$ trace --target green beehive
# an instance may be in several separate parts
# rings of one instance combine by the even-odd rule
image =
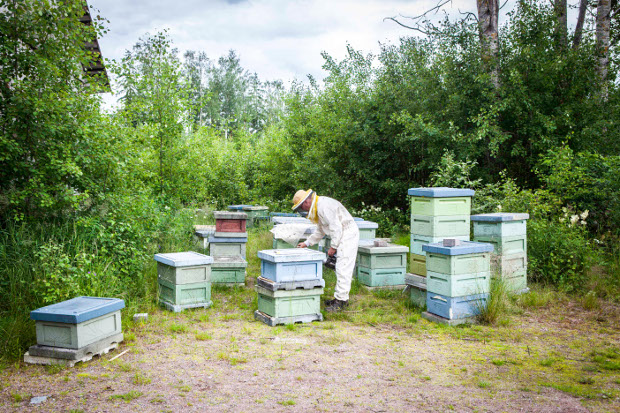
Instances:
[[[158,277],[172,284],[183,284],[203,282],[209,282],[211,270],[210,266],[213,261],[211,257],[199,253],[191,252],[168,253],[156,254],[154,258],[157,262],[157,267]]]
[[[479,294],[490,293],[490,272],[484,272],[464,274],[452,274],[452,275],[435,272],[428,270],[426,280],[427,291],[431,293],[443,295],[449,297],[458,297]]]
[[[427,252],[426,259],[426,268],[427,272],[435,272],[450,275],[456,274],[485,273],[490,271],[490,258],[491,256],[489,252],[458,255],[448,255],[437,253]]]
[[[410,270],[413,274],[422,276],[426,276],[427,272],[426,267],[426,256],[422,255],[416,254],[411,253],[409,258]]]
[[[378,287],[399,286],[404,285],[405,268],[386,268],[372,269],[365,267],[357,266],[357,278],[360,283],[369,287]]]
[[[404,246],[393,244],[387,244],[387,246],[361,245],[358,248],[357,263],[358,267],[365,267],[372,270],[376,269],[391,268],[398,268],[405,269],[407,263],[406,256],[409,249]]]
[[[412,223],[414,215],[438,216],[445,215],[456,215],[461,216],[465,215],[469,216],[471,211],[471,198],[475,192],[469,189],[465,189],[438,187],[436,188],[410,188],[408,192],[410,199]]]
[[[187,284],[173,284],[166,280],[158,278],[159,290],[159,301],[167,308],[175,312],[182,311],[183,309],[199,307],[209,307],[212,305],[211,296],[211,282],[203,282]]]
[[[239,256],[245,259],[246,255],[246,242],[220,242],[214,241],[214,238],[210,238],[209,242],[210,254],[212,257],[223,256]]]
[[[269,220],[269,212],[267,206],[245,206],[242,211],[247,214],[248,220],[246,225],[250,227],[254,225],[258,220],[262,219]]]
[[[433,237],[442,237],[469,236],[470,232],[470,215],[441,215],[437,216],[425,215],[411,215],[411,234]]]
[[[527,235],[518,235],[516,236],[497,237],[487,236],[474,236],[474,241],[488,243],[494,245],[494,254],[499,255],[507,255],[521,253],[525,253],[527,250]]]
[[[214,261],[211,265],[211,280],[212,284],[226,284],[230,285],[237,284],[241,285],[245,284],[247,261],[241,257],[235,256],[221,256],[217,257],[214,257]]]
[[[255,288],[258,295],[258,311],[275,318],[286,318],[320,314],[320,298],[324,291],[322,288],[287,290],[279,290],[273,291],[257,285]]]
[[[529,214],[525,213],[490,213],[486,214],[471,215],[471,220],[474,224],[473,228],[474,236],[493,237],[509,237],[513,236],[526,235],[526,222],[529,218]]]
[[[356,220],[355,222],[358,227],[359,233],[359,240],[370,239],[374,239],[376,236],[376,231],[378,228],[378,224],[374,222],[370,221]]]

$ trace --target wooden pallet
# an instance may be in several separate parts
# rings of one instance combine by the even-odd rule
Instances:
[[[119,346],[119,342],[114,342],[108,346],[99,350],[98,352],[94,353],[88,353],[76,360],[72,360],[60,358],[40,356],[33,356],[27,351],[24,355],[24,362],[30,364],[47,365],[51,365],[55,364],[64,366],[71,367],[80,362],[86,362],[91,360],[95,356],[101,356],[115,349]]]

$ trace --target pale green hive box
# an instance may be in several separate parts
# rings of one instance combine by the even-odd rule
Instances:
[[[35,322],[37,341],[38,345],[64,348],[69,349],[79,349],[91,344],[122,332],[121,315],[120,309],[124,308],[124,301],[119,299],[95,297],[78,297],[31,311],[30,316]]]
[[[493,277],[499,277],[503,278],[517,272],[527,271],[527,255],[523,252],[518,254],[506,255],[491,255],[491,271]]]
[[[527,289],[527,268],[522,268],[524,269],[506,275],[502,278],[506,286],[507,291],[516,292],[522,291]]]
[[[220,256],[218,257],[214,257],[214,261],[211,267],[211,282],[217,284],[244,284],[246,275],[247,261],[241,257],[233,256]]]
[[[474,236],[497,237],[506,237],[526,235],[526,222],[529,218],[529,214],[525,213],[490,213],[486,214],[471,215],[471,219],[473,223]]]
[[[374,222],[370,221],[358,220],[354,222],[357,224],[359,232],[359,240],[366,239],[374,239],[376,236],[376,231],[378,228],[378,224]]]
[[[406,256],[409,249],[404,246],[393,244],[389,244],[384,247],[380,247],[372,245],[362,245],[358,246],[357,265],[363,267],[370,269],[393,268],[406,268],[407,263]]]
[[[427,274],[431,272],[441,273],[449,275],[460,274],[468,274],[482,272],[486,273],[490,271],[491,252],[457,255],[447,255],[436,253],[427,252],[426,259],[426,266]]]
[[[195,252],[191,252],[168,253],[156,254],[155,259],[157,262],[157,270],[159,278],[173,284],[189,284],[210,281],[212,257]]]
[[[174,307],[173,311],[177,311],[194,306],[208,307],[212,305],[211,296],[211,282],[203,282],[187,284],[175,284],[158,277],[159,291],[159,299],[162,304],[169,304],[168,308]]]
[[[456,274],[450,275],[431,271],[427,271],[426,280],[427,292],[438,294],[450,297],[458,297],[479,294],[490,293],[490,271],[467,274]]]
[[[357,278],[360,283],[369,287],[380,287],[399,286],[405,284],[405,267],[397,268],[388,268],[372,269],[365,267],[357,266]]]
[[[245,259],[246,257],[246,242],[214,242],[212,237],[210,239],[210,254],[212,257],[223,256],[239,256]]]
[[[276,318],[295,317],[309,315],[320,314],[320,297],[325,292],[323,288],[283,290],[272,291],[264,287],[256,286],[256,291],[258,294],[258,310],[272,317]]]
[[[426,276],[427,271],[426,268],[426,256],[418,254],[411,253],[409,256],[409,266],[411,273],[422,276]]]
[[[438,216],[426,215],[411,215],[411,233],[413,234],[434,237],[444,237],[465,236],[469,236],[470,232],[470,215],[442,215]]]
[[[434,188],[409,188],[408,193],[410,200],[412,222],[414,215],[441,216],[439,215],[470,215],[471,211],[471,197],[474,195],[475,191],[468,189],[438,187]]]
[[[517,236],[496,237],[490,236],[475,236],[473,241],[488,243],[494,246],[493,254],[498,255],[508,255],[527,252],[527,235],[519,235]]]

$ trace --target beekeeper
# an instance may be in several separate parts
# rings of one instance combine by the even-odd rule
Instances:
[[[343,310],[348,304],[351,283],[356,260],[359,237],[359,230],[352,216],[340,202],[334,199],[323,196],[319,197],[313,190],[309,189],[306,191],[300,190],[295,193],[293,200],[293,211],[308,211],[308,219],[317,225],[316,229],[305,241],[298,244],[298,248],[305,248],[316,244],[326,235],[331,238],[331,245],[327,253],[331,257],[337,253],[337,260],[335,269],[337,280],[335,288],[334,299],[325,301],[325,309],[330,312]]]

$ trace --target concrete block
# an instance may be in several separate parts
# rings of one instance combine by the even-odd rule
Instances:
[[[30,356],[51,358],[53,359],[74,360],[78,361],[90,356],[99,354],[104,350],[123,341],[123,333],[118,333],[101,339],[77,349],[57,347],[42,345],[38,344],[30,347],[28,351]]]
[[[413,234],[412,232],[410,239],[410,252],[414,254],[426,256],[426,252],[422,249],[424,245],[432,244],[442,242],[445,237],[433,237],[421,235]],[[459,236],[450,236],[450,238],[455,238],[464,241],[469,241],[469,234],[465,235]]]
[[[427,281],[426,286],[429,293],[437,294],[448,297],[457,297],[481,294],[490,293],[490,272],[485,272],[466,274],[450,275],[429,271],[428,270],[426,279]]]
[[[480,294],[461,297],[449,297],[433,293],[427,291],[427,311],[431,313],[450,320],[473,317],[479,314],[481,309],[485,308],[488,300],[489,294]]]
[[[322,278],[322,265],[327,256],[323,253],[306,248],[293,248],[289,249],[263,250],[258,252],[258,256],[261,260],[261,275],[266,278],[278,282],[293,282],[320,279]]]
[[[182,267],[172,267],[158,262],[157,269],[158,277],[167,281],[173,284],[187,284],[210,281],[211,273],[211,265],[192,266]]]
[[[436,253],[427,253],[426,258],[426,265],[427,275],[430,271],[449,275],[478,273],[491,271],[491,254],[487,252],[462,255],[447,255]]]
[[[60,347],[70,349],[78,349],[122,332],[121,315],[120,309],[79,323],[70,323],[46,321],[36,321],[35,326],[36,330],[37,342],[40,346]]]
[[[426,256],[417,254],[409,254],[409,268],[412,273],[422,276],[426,276],[427,271],[426,266]]]
[[[160,302],[180,306],[198,304],[202,304],[211,302],[211,282],[202,282],[187,284],[174,284],[164,279],[158,277],[159,289],[159,298]]]
[[[290,317],[294,317],[320,313],[320,298],[324,291],[324,288],[315,288],[307,290],[303,289],[287,290],[278,290],[274,291],[257,285],[256,289],[258,296],[258,311],[277,318]]]
[[[405,285],[405,267],[397,268],[390,268],[372,269],[357,265],[357,279],[362,284],[371,287],[380,287],[400,285]]]
[[[299,316],[289,317],[273,317],[266,314],[258,310],[254,311],[254,318],[258,321],[262,322],[272,327],[282,324],[286,324],[307,323],[315,321],[323,321],[323,317],[321,313],[303,315]]]
[[[470,232],[470,215],[442,215],[438,216],[424,215],[411,215],[411,233],[428,236],[435,237],[469,236]]]
[[[475,236],[473,241],[492,244],[494,248],[493,254],[498,255],[507,255],[519,253],[527,253],[527,235],[519,235],[517,236],[496,237],[486,236]]]

